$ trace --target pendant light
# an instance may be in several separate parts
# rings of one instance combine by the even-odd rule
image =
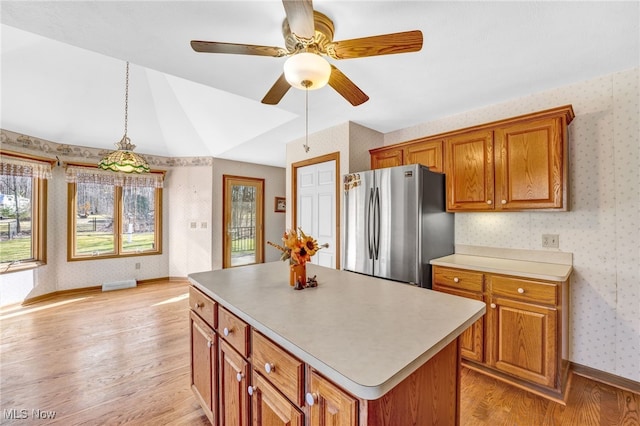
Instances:
[[[97,166],[101,169],[117,172],[132,173],[148,173],[150,170],[148,163],[143,157],[133,152],[134,146],[127,135],[128,117],[129,72],[129,63],[127,60],[126,65],[125,107],[124,124],[124,135],[120,141],[114,145],[116,145],[117,150],[110,153],[101,160]]]

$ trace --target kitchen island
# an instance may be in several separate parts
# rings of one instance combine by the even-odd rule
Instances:
[[[212,300],[219,314],[211,326],[210,342],[219,338],[221,347],[233,346],[233,333],[244,327],[241,348],[237,351],[249,365],[246,383],[250,393],[258,382],[263,390],[272,384],[278,391],[275,397],[285,397],[299,413],[302,426],[306,414],[314,425],[331,413],[317,413],[313,410],[336,411],[326,399],[335,390],[352,399],[348,424],[430,424],[437,421],[441,424],[455,424],[458,420],[459,380],[459,352],[457,337],[485,313],[484,303],[395,282],[308,264],[307,276],[317,276],[318,287],[296,291],[288,285],[288,265],[283,261],[228,269],[190,274],[189,279],[198,292]],[[278,380],[279,365],[261,362],[266,353],[275,356],[275,351],[281,351],[285,357],[280,362],[280,372],[290,364],[294,367]],[[227,416],[223,395],[211,401],[212,419]],[[259,413],[265,411],[263,394],[260,398],[252,397],[254,424],[261,424]],[[203,301],[196,301],[190,305],[196,313]],[[220,371],[218,390],[222,391],[224,372]],[[283,383],[286,378],[299,384]],[[212,394],[216,394],[214,378]],[[243,372],[238,371],[238,382]],[[192,337],[192,363],[194,350]]]

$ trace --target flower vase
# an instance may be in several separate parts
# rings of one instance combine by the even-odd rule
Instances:
[[[306,277],[306,264],[290,264],[290,286],[295,287],[296,283],[300,283],[300,286],[305,286],[307,278]]]

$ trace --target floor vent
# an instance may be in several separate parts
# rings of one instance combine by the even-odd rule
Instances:
[[[137,283],[135,279],[128,279],[130,280],[125,280],[103,283],[102,287],[102,291],[109,291],[123,289],[136,287]]]

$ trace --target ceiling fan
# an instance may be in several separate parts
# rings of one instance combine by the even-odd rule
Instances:
[[[380,35],[339,41],[333,41],[334,29],[333,22],[325,15],[313,9],[312,0],[283,0],[286,17],[282,26],[282,30],[286,48],[278,47],[206,41],[192,40],[191,47],[197,52],[253,55],[279,57],[289,57],[284,67],[284,71],[262,100],[262,103],[276,105],[292,86],[303,89],[316,89],[328,84],[355,107],[369,100],[368,96],[336,67],[325,60],[323,56],[338,60],[392,54],[414,52],[421,50],[423,42],[422,32],[418,30]]]

